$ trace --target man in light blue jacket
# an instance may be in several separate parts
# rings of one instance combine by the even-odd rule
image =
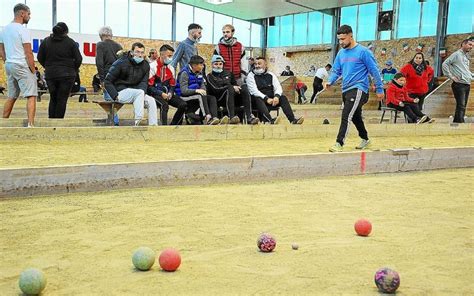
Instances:
[[[178,73],[186,67],[189,63],[191,57],[197,55],[198,55],[197,43],[199,42],[202,36],[202,27],[198,24],[193,23],[188,26],[188,37],[180,43],[177,47],[171,63],[172,67],[177,70],[178,62],[180,67],[180,71],[175,71]]]

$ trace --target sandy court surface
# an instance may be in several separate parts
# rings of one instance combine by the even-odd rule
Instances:
[[[329,137],[295,139],[235,140],[203,141],[171,142],[154,141],[108,140],[98,141],[94,140],[72,141],[62,141],[32,140],[8,142],[0,141],[0,168],[40,167],[45,166],[100,163],[135,162],[206,158],[217,158],[278,155],[291,154],[327,153],[329,148],[335,143],[335,134],[334,139]],[[446,135],[442,136],[379,137],[372,138],[371,150],[413,147],[429,148],[438,147],[474,146],[474,135]],[[360,140],[354,130],[350,135],[343,151],[355,151],[354,147],[359,144]]]
[[[22,269],[32,266],[43,269],[49,281],[44,295],[272,295],[378,295],[372,278],[379,267],[390,266],[401,274],[401,284],[398,295],[472,295],[474,291],[473,277],[474,261],[474,222],[472,184],[474,168],[413,173],[324,178],[260,183],[130,190],[0,200],[0,295],[18,295],[18,276]],[[137,272],[132,268],[131,254],[138,246],[148,246],[158,251],[168,246],[179,249],[184,260],[176,273],[162,273],[156,264],[150,272]],[[268,231],[278,239],[275,253],[264,254],[257,251],[256,240],[261,231]],[[374,227],[371,237],[363,238],[355,235],[353,229],[354,220],[363,217],[370,219]],[[294,241],[301,247],[296,252],[290,248]]]

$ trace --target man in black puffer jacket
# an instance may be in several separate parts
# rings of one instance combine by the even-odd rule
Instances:
[[[130,53],[114,62],[105,78],[105,88],[113,100],[122,103],[133,103],[135,115],[135,125],[138,125],[143,117],[144,107],[148,108],[148,121],[149,125],[157,125],[157,108],[155,100],[151,97],[145,94],[147,89],[150,67],[148,62],[144,61],[145,51],[145,46],[141,43],[137,42],[132,45],[132,49]]]
[[[240,118],[235,115],[235,106],[244,106],[245,115],[248,121],[248,123],[253,125],[259,123],[259,119],[254,116],[251,112],[250,94],[249,93],[246,85],[238,86],[234,74],[224,69],[224,60],[222,56],[218,55],[214,55],[211,61],[212,65],[212,69],[211,73],[207,75],[207,90],[208,94],[216,97],[218,106],[225,107],[230,118],[230,124],[236,124],[240,123]]]

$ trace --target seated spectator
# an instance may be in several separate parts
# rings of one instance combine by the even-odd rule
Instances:
[[[102,88],[101,89],[100,77],[98,73],[94,75],[92,81],[92,85],[94,93],[95,93],[99,92]]]
[[[305,98],[305,93],[307,90],[307,86],[301,81],[297,81],[297,82],[295,85],[295,90],[297,91],[298,97],[298,104],[304,104],[308,102],[306,96]]]
[[[286,66],[284,71],[281,74],[281,76],[294,76],[294,74],[292,70],[291,72],[290,66]]]
[[[122,103],[133,103],[135,119],[135,125],[138,125],[143,118],[144,108],[148,108],[148,125],[157,125],[157,108],[155,99],[145,94],[147,89],[150,67],[148,62],[144,61],[145,51],[145,46],[141,43],[137,42],[132,45],[132,50],[125,56],[115,61],[112,65],[105,78],[105,89],[113,100]]]
[[[83,86],[81,86],[81,83],[79,71],[78,71],[73,85],[71,89],[71,93],[84,92],[86,92],[86,88]],[[86,94],[79,94],[79,102],[83,102],[87,103],[88,102]]]
[[[418,124],[426,122],[431,119],[426,115],[421,112],[418,106],[419,99],[417,98],[414,99],[408,96],[408,91],[405,89],[406,79],[403,73],[398,73],[394,75],[393,81],[388,84],[386,92],[386,103],[388,107],[396,109],[405,113],[408,119],[408,123],[414,123]]]
[[[252,103],[263,116],[264,120],[269,123],[274,124],[279,122],[279,118],[272,120],[268,107],[281,107],[288,120],[293,124],[303,124],[304,118],[302,117],[296,118],[286,97],[282,95],[283,91],[280,83],[276,75],[268,71],[267,68],[266,61],[261,57],[257,57],[256,62],[255,69],[248,75],[247,80],[249,91],[252,97]]]
[[[314,77],[316,73],[316,69],[314,65],[311,65],[309,70],[304,74],[305,75],[303,76]]]
[[[152,48],[153,49],[150,49],[148,56],[148,62],[151,63],[155,62],[158,58],[158,53],[156,49]]]
[[[245,115],[250,124],[258,124],[260,120],[251,113],[250,95],[246,85],[238,86],[238,84],[233,73],[223,69],[225,63],[223,57],[219,55],[214,55],[212,58],[212,69],[211,73],[207,75],[207,90],[208,94],[216,97],[218,106],[225,107],[230,118],[230,124],[236,124],[240,123],[240,118],[235,115],[235,106],[244,106]]]
[[[158,108],[160,108],[160,116],[162,125],[167,125],[167,118],[170,104],[177,109],[171,122],[171,125],[177,125],[181,124],[184,115],[187,109],[187,103],[174,93],[176,84],[175,75],[175,70],[170,64],[173,57],[174,49],[169,45],[165,44],[159,49],[160,53],[159,58],[150,64],[150,70],[147,94],[151,96],[155,99]]]
[[[255,59],[253,57],[249,57],[248,60],[248,72],[250,72],[254,70],[255,66]]]
[[[207,95],[205,82],[202,73],[204,66],[204,60],[201,56],[195,55],[190,58],[189,63],[181,71],[178,76],[178,81],[175,90],[176,93],[180,98],[188,103],[188,111],[192,110],[189,105],[193,101],[197,101],[202,113],[204,116],[204,123],[208,125],[216,125],[220,123],[224,124],[229,122],[222,122],[218,119],[217,112],[217,105],[216,98],[213,96]]]

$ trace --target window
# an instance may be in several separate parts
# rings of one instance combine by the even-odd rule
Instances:
[[[254,23],[251,23],[251,42],[250,46],[253,47],[262,47],[261,35],[262,33],[262,26]]]
[[[393,10],[393,0],[385,0],[382,4],[382,11],[386,11]],[[380,32],[380,40],[390,40],[391,38],[391,31],[384,31]]]
[[[172,38],[172,5],[158,4],[152,3],[152,20],[151,37],[152,39],[171,40]]]
[[[79,8],[80,9],[78,1],[62,0],[57,0],[57,21],[66,23],[69,29],[69,32],[80,33],[79,13],[80,14]],[[102,19],[103,21],[103,14]]]
[[[471,0],[451,0],[449,3],[448,17],[447,30],[447,34],[451,34],[470,33],[474,31],[474,18],[473,20],[474,12],[474,5]]]
[[[308,16],[307,12],[302,14],[298,14],[294,15],[294,30],[293,45],[303,45],[307,44],[308,26],[307,28],[308,22]]]
[[[362,41],[373,40],[377,39],[375,34],[376,32],[377,18],[377,3],[372,3],[370,4],[360,5],[358,15],[357,36],[357,40]]]
[[[341,10],[341,20],[340,24],[343,25],[348,25],[352,27],[353,35],[357,37],[357,22],[358,6],[351,6],[347,7],[343,7]]]
[[[129,6],[129,37],[144,38],[150,39],[151,34],[151,3],[139,2],[130,1]]]
[[[31,18],[28,24],[28,29],[46,30],[52,32],[52,0],[28,0],[25,5],[29,6],[31,13]],[[13,18],[13,10],[14,4],[11,10],[11,21]]]
[[[268,31],[267,36],[268,34],[267,40],[267,47],[278,47],[280,43],[280,36],[279,31],[280,21],[280,17],[275,17],[275,21],[274,26],[268,26]]]
[[[213,30],[217,30],[221,31],[220,28],[213,28],[213,12],[197,8],[194,8],[194,22],[200,24],[203,28],[202,33],[202,37],[200,41],[201,43],[205,43],[212,44],[213,42]],[[178,22],[177,25],[179,24]]]
[[[105,7],[105,24],[111,27],[113,32],[114,36],[118,36],[127,37],[128,35],[128,0],[106,0]]]
[[[78,2],[81,4],[81,11],[80,15],[81,17],[80,26],[81,24],[80,32],[86,34],[97,34],[99,30],[104,24],[104,0],[82,0]]]
[[[422,10],[421,31],[421,35],[419,36],[432,36],[436,35],[437,30],[438,8],[438,4],[439,4],[437,0],[429,0],[429,1],[422,3]]]
[[[324,26],[323,35],[323,43],[325,44],[332,43],[334,38],[333,35],[333,28],[332,30],[333,22],[333,18],[332,16],[327,14],[323,14],[323,28]]]
[[[280,22],[280,46],[290,46],[292,45],[293,27],[293,15],[287,15],[289,16],[285,16],[281,17]]]
[[[420,14],[421,8],[420,2],[417,0],[404,0],[400,2],[398,17],[397,38],[401,38],[418,37],[419,35]]]
[[[323,18],[323,14],[319,12],[310,12],[308,18],[308,44],[321,44],[322,42],[322,38]],[[323,27],[326,28],[326,26]]]
[[[226,24],[232,24],[232,17],[229,17],[221,14],[215,13],[214,14],[214,29],[213,44],[217,44],[222,36],[222,27]]]
[[[235,18],[233,18],[233,26],[234,24],[236,34],[234,36],[246,47],[250,46],[250,22],[242,20]]]
[[[194,22],[193,13],[193,7],[188,5],[180,4],[182,3],[177,3],[176,10],[176,35],[177,41],[181,41],[186,39],[188,36],[188,25]]]

